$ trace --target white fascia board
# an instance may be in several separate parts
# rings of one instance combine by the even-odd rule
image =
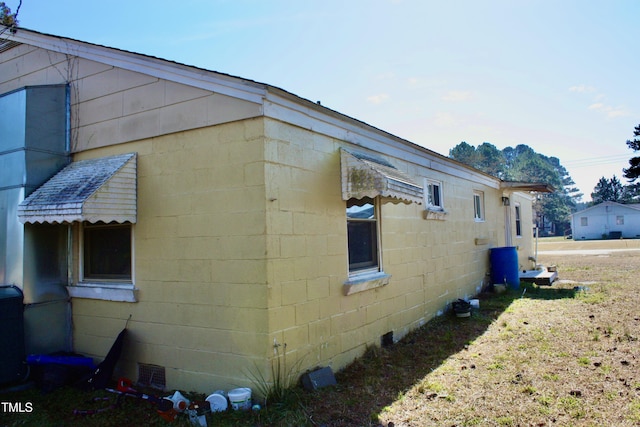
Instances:
[[[5,32],[6,39],[64,54],[68,54],[101,63],[171,81],[234,97],[260,104],[266,91],[265,85],[218,73],[153,57],[102,46],[94,45],[69,39],[41,34],[18,28],[15,33]]]
[[[433,170],[475,182],[492,188],[499,189],[500,185],[499,179],[483,174],[436,153],[431,150],[378,129],[357,120],[321,106],[316,106],[310,101],[297,99],[295,95],[284,92],[280,94],[273,92],[281,92],[276,88],[269,88],[264,103],[264,115],[275,120],[281,121],[359,146]]]

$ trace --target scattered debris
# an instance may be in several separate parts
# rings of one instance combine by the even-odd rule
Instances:
[[[470,317],[471,315],[471,304],[468,302],[462,299],[457,299],[459,300],[453,302],[452,304],[453,312],[455,313],[456,317]]]
[[[124,343],[124,339],[126,335],[128,323],[132,316],[130,315],[123,330],[118,335],[114,343],[107,354],[105,358],[90,375],[81,382],[80,387],[86,390],[93,390],[106,388],[113,375],[115,366],[120,357]]]
[[[519,273],[520,280],[529,283],[534,283],[539,286],[544,285],[551,286],[558,278],[557,267],[554,265],[547,267],[541,265],[537,265],[535,270],[525,270]]]

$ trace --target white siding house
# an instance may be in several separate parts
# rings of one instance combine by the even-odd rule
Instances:
[[[574,240],[617,238],[640,238],[640,204],[628,204],[626,205],[608,201],[591,207],[576,213],[572,214],[572,232]]]

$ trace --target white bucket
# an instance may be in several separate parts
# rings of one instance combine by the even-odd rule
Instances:
[[[232,408],[235,410],[249,410],[251,407],[251,388],[238,388],[236,389],[230,390],[227,394],[229,400]]]
[[[210,408],[211,412],[223,412],[227,410],[228,404],[227,399],[224,395],[224,392],[220,391],[216,391],[205,399],[210,404]]]

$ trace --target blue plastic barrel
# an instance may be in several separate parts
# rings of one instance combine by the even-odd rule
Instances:
[[[492,248],[490,252],[491,278],[493,284],[502,284],[506,283],[509,288],[518,290],[520,286],[518,257],[517,252],[517,247],[509,246],[505,247]]]

